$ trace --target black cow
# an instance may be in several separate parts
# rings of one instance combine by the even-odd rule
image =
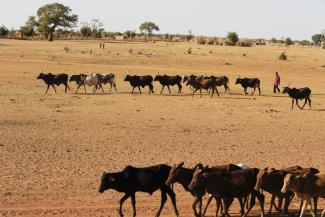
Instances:
[[[37,79],[42,79],[47,85],[47,89],[45,93],[46,95],[48,91],[50,86],[52,86],[56,93],[56,89],[54,85],[60,86],[58,85],[63,84],[65,85],[65,93],[66,93],[68,88],[70,91],[70,89],[68,85],[68,75],[64,73],[60,74],[55,74],[57,75],[50,73],[47,74],[41,73],[37,76]]]
[[[298,88],[290,88],[287,86],[286,85],[283,89],[282,93],[288,93],[289,97],[292,98],[292,108],[293,110],[294,100],[296,101],[296,105],[301,109],[303,109],[307,102],[308,101],[310,109],[311,107],[311,101],[310,97],[311,93],[311,89],[307,87],[296,89]],[[303,100],[301,99],[305,99],[304,105],[301,108],[298,103],[298,99]]]
[[[70,80],[69,78],[69,82],[75,81],[78,86],[76,92],[74,93],[77,93],[80,87],[83,86],[84,86],[85,93],[86,93],[86,89],[85,84],[84,82],[87,76],[86,74],[80,74],[76,75],[71,75]]]
[[[247,94],[247,89],[248,87],[253,88],[254,88],[254,89],[251,95],[253,95],[257,87],[259,91],[259,95],[261,95],[260,84],[260,80],[257,78],[242,78],[238,77],[235,84],[237,85],[238,84],[242,84],[240,85],[244,88],[244,92],[246,96],[248,93]]]
[[[153,81],[153,77],[150,75],[141,76],[133,75],[126,75],[124,81],[129,81],[131,86],[133,87],[132,92],[133,94],[135,87],[139,87],[138,88],[141,95],[141,92],[140,85],[143,89],[145,86],[149,86],[149,94],[154,92],[152,83]]]
[[[167,199],[167,193],[172,201],[172,203],[176,216],[178,216],[178,211],[176,205],[176,197],[174,191],[167,185],[165,183],[169,175],[171,168],[170,166],[163,164],[142,168],[137,168],[130,166],[125,167],[124,171],[113,173],[106,173],[104,172],[101,179],[101,183],[99,188],[99,192],[102,193],[106,190],[113,189],[119,192],[125,193],[125,195],[121,198],[120,203],[119,213],[121,217],[123,217],[122,207],[125,200],[131,197],[131,199],[133,210],[133,216],[136,216],[135,199],[135,192],[145,192],[151,194],[159,189],[161,192],[161,205],[155,217],[159,217],[162,210]]]
[[[170,87],[168,86],[172,86],[177,85],[178,87],[178,93],[181,93],[182,87],[181,83],[182,79],[182,77],[178,75],[174,76],[162,75],[159,75],[159,74],[155,76],[154,81],[159,81],[159,82],[162,86],[161,92],[159,93],[162,93],[165,86],[167,86],[168,89],[170,94],[171,94]]]

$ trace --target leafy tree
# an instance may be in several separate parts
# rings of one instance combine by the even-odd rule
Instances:
[[[285,39],[285,45],[288,46],[289,46],[294,44],[292,40],[291,41],[290,37],[289,37]]]
[[[188,32],[188,35],[186,35],[186,41],[188,42],[192,40],[194,36],[193,37],[192,33],[190,29]]]
[[[128,38],[134,38],[136,35],[135,31],[128,30],[124,32],[124,35]]]
[[[80,28],[80,32],[83,37],[87,37],[87,38],[91,36],[92,35],[92,31],[90,27],[88,26],[83,26]]]
[[[35,22],[35,18],[34,16],[30,16],[28,20],[26,21],[25,25],[20,28],[20,30],[19,30],[22,36],[26,36],[28,37],[30,36],[34,36],[36,32],[37,24],[36,20]]]
[[[84,22],[82,23],[83,27],[88,28],[83,31],[89,31],[90,29],[91,37],[94,38],[101,38],[102,32],[104,32],[104,29],[101,27],[103,27],[103,23],[98,19],[93,19],[89,22]]]
[[[0,37],[3,38],[8,35],[9,31],[3,24],[1,27],[0,25]]]
[[[312,40],[315,44],[315,45],[319,46],[324,40],[325,42],[325,38],[324,34],[315,34],[312,36]]]
[[[307,40],[303,40],[299,43],[303,46],[310,46],[313,44],[309,41]]]
[[[45,35],[49,41],[53,41],[53,35],[57,27],[66,28],[70,28],[75,27],[76,24],[78,20],[78,16],[74,14],[71,14],[71,10],[70,8],[59,3],[54,3],[52,4],[47,4],[39,8],[37,12],[37,20],[36,17],[29,17],[29,20],[26,22],[29,22],[35,26],[36,26],[39,32]]]
[[[159,31],[160,29],[155,23],[151,22],[147,22],[149,21],[143,23],[139,26],[139,30],[142,32],[144,31],[145,33],[146,31],[149,37],[150,38],[151,38],[153,31]]]
[[[235,32],[228,32],[227,37],[226,37],[228,41],[232,43],[234,46],[239,40],[239,38],[237,33]]]
[[[277,39],[274,37],[272,37],[270,41],[272,42],[270,43],[275,43],[273,44],[277,43]]]

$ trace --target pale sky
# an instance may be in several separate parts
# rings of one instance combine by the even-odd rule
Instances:
[[[258,38],[285,37],[289,37],[299,40],[306,39],[310,40],[312,34],[321,32],[325,27],[325,0],[158,0],[59,0],[55,1],[45,0],[0,0],[0,25],[4,25],[8,28],[18,28],[24,24],[28,16],[35,15],[38,8],[44,4],[56,2],[62,3],[70,7],[73,13],[79,15],[79,22],[89,21],[95,18],[100,19],[103,23],[106,31],[113,31],[138,30],[138,26],[144,21],[154,21],[160,28],[162,33],[176,33],[187,34],[188,30],[192,30],[193,35],[225,36],[228,31],[236,31],[240,37]]]

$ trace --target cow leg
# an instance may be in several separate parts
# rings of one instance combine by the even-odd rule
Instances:
[[[123,214],[122,207],[123,209],[123,204],[127,198],[128,199],[130,196],[130,195],[126,193],[120,200],[120,206],[119,211],[120,217],[121,217],[125,216]]]
[[[65,85],[65,93],[66,93],[68,88],[67,84],[63,84]],[[69,89],[70,91],[70,88]]]
[[[200,89],[200,99],[202,96],[202,88],[200,87],[199,91]]]
[[[99,84],[99,86],[101,89],[104,94],[104,91],[102,85],[103,84]]]
[[[325,215],[325,208],[322,212],[321,217],[324,217]]]
[[[166,201],[167,199],[166,191],[163,189],[161,189],[161,204],[159,209],[155,216],[155,217],[159,217]]]
[[[305,101],[303,106],[301,107],[304,108],[307,102],[307,98],[305,98]]]
[[[115,91],[116,93],[117,91],[116,85],[117,84],[113,83]]]
[[[140,94],[142,94],[140,86],[138,86],[138,87]]]
[[[52,83],[51,85],[55,91],[55,94],[57,92],[55,87]]]
[[[303,107],[300,107],[298,101],[298,99],[296,99],[296,103],[297,107],[301,109],[302,111]]]
[[[154,93],[153,89],[153,85],[151,84],[149,84],[149,94],[152,93]]]
[[[167,86],[169,91],[169,94],[171,94],[170,88],[168,84]]]
[[[318,197],[313,197],[314,207],[314,212],[316,215],[317,217],[317,209]]]
[[[133,86],[132,93],[133,95],[135,87]]]
[[[272,212],[272,208],[274,203],[275,203],[275,197],[276,197],[273,193],[272,195],[270,205],[269,211],[268,212],[268,216],[271,216]],[[280,202],[280,197],[279,199],[279,204]]]
[[[133,217],[137,216],[136,215],[136,205],[135,194],[132,194],[131,196],[131,200],[133,211]]]
[[[256,89],[256,87],[254,87],[253,92],[250,94],[253,95]]]
[[[290,109],[293,109],[294,101],[294,99],[292,99],[292,108]]]
[[[215,90],[213,87],[212,90],[211,99],[213,97]]]
[[[288,208],[294,196],[295,195],[291,192],[287,192],[285,195],[285,201],[284,208],[283,210],[284,214],[288,214],[289,216],[289,213]]]
[[[182,94],[181,89],[182,91],[182,87],[181,84],[177,84],[178,86],[179,91],[177,92],[180,94]]]
[[[160,93],[161,95],[163,91],[165,86],[163,85]]]
[[[217,87],[215,87],[215,90],[219,98],[219,93]]]
[[[241,216],[243,216],[245,212],[244,210],[245,200],[243,203],[243,198],[238,198],[238,199],[240,206],[240,210]]]
[[[284,197],[280,196],[278,198],[279,203],[278,201],[278,212],[281,213],[282,213],[282,210],[283,198]],[[273,204],[275,203],[274,201]]]
[[[247,88],[244,88],[244,92],[246,96],[248,93],[247,92]]]
[[[110,82],[109,81],[110,86],[109,93],[111,92],[112,87],[112,83]]]
[[[206,206],[203,212],[202,216],[204,216],[207,210],[209,205],[211,202],[213,198],[213,196],[211,195],[209,195]]]
[[[200,215],[198,214],[196,209],[197,205],[200,201],[201,200],[202,201],[201,197],[195,197],[195,200],[193,201],[192,208],[194,212],[194,216],[197,217]]]
[[[170,199],[171,199],[175,214],[176,214],[177,217],[179,214],[176,203],[176,196],[174,192],[171,188],[168,187],[167,190],[167,194],[169,195]]]
[[[76,89],[75,93],[77,93],[81,85],[78,85],[77,89]]]
[[[195,89],[193,92],[192,96],[193,98],[195,93],[196,93],[198,89]]]
[[[259,95],[261,95],[260,85],[259,87],[258,85]]]
[[[84,83],[83,87],[84,85],[84,90],[86,94],[86,85]]]
[[[46,90],[44,94],[45,95],[46,95],[49,89],[50,85],[48,85]]]
[[[303,217],[303,215],[306,209],[307,204],[308,204],[307,200],[304,200],[303,203],[303,205],[301,209],[300,216],[301,217]]]
[[[233,198],[223,198],[224,206],[224,214],[223,212],[222,216],[226,216],[230,217],[228,210],[229,212],[229,208],[233,201]]]

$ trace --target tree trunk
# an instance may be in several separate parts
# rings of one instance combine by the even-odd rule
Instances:
[[[48,37],[48,41],[53,41],[53,32],[49,32]]]

